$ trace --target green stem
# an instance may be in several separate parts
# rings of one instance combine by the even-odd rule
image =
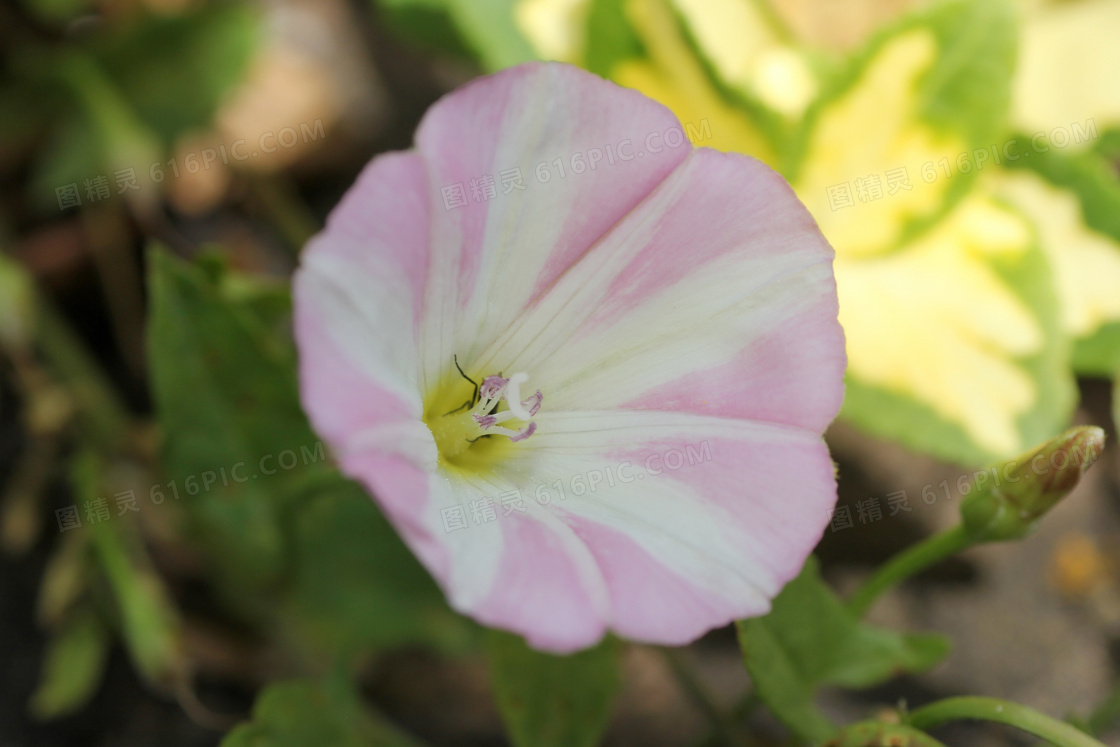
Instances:
[[[250,185],[258,207],[263,211],[265,219],[270,220],[288,244],[293,256],[297,256],[305,245],[322,227],[298,195],[292,185],[284,181],[279,177],[255,177],[250,180]]]
[[[911,712],[906,719],[907,725],[924,731],[948,722],[970,719],[995,722],[1011,726],[1040,738],[1047,740],[1058,747],[1105,747],[1102,743],[1068,724],[1016,703],[988,697],[957,697],[940,701]]]
[[[973,543],[961,524],[954,528],[928,538],[897,555],[877,570],[872,577],[855,592],[847,603],[848,610],[858,618],[863,618],[882,594],[899,583],[935,564],[967,548]]]

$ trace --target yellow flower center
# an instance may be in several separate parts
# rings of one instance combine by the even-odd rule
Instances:
[[[447,468],[477,473],[486,471],[503,458],[515,444],[532,436],[537,427],[532,418],[540,408],[543,396],[539,390],[523,399],[520,387],[529,379],[526,373],[518,373],[508,378],[497,375],[470,378],[458,365],[456,360],[456,372],[450,375],[425,399],[424,420],[435,440],[441,465]]]

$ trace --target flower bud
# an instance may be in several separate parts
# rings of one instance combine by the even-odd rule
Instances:
[[[1033,531],[1039,519],[1076,486],[1085,470],[1098,458],[1104,447],[1105,435],[1101,427],[1081,426],[1072,429],[998,468],[1001,479],[976,490],[962,502],[961,511],[964,528],[974,542],[1019,539]]]

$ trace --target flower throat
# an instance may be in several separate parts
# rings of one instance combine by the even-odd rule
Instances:
[[[451,464],[466,466],[466,462],[497,455],[495,451],[501,449],[500,443],[514,443],[526,440],[536,432],[537,425],[532,419],[540,410],[543,399],[541,390],[522,400],[522,386],[529,378],[527,373],[518,372],[505,379],[501,374],[485,376],[480,384],[467,375],[459,365],[456,357],[453,361],[460,378],[456,379],[432,399],[436,405],[443,404],[467,383],[471,385],[469,398],[457,407],[447,412],[431,412],[432,406],[425,409],[425,422],[433,434],[441,459]]]

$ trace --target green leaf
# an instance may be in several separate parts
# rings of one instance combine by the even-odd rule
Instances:
[[[108,522],[94,526],[94,543],[100,565],[114,594],[121,635],[138,671],[150,682],[170,688],[186,681],[188,664],[182,645],[180,621],[177,612],[163,583],[140,548],[137,538],[128,536],[118,525]]]
[[[102,177],[114,179],[114,172],[132,168],[143,190],[128,195],[133,199],[151,200],[149,170],[182,133],[209,127],[219,106],[243,76],[256,45],[257,17],[245,3],[210,3],[178,16],[138,15],[89,35],[83,43],[55,48],[28,47],[19,49],[13,65],[23,87],[34,87],[48,106],[55,126],[47,146],[39,158],[33,180],[37,204],[42,209],[57,207],[55,189],[77,183],[85,202],[84,182]]]
[[[286,603],[286,616],[303,639],[310,641],[319,654],[339,651],[351,656],[356,652],[406,642],[421,641],[452,649],[461,648],[469,632],[466,621],[450,612],[443,601],[441,593],[366,494],[356,484],[340,479],[297,515],[292,559],[295,569]]]
[[[899,251],[880,257],[835,261],[842,320],[847,336],[849,364],[843,417],[872,435],[889,438],[947,461],[973,466],[1001,460],[1049,437],[1066,426],[1076,395],[1069,366],[1070,342],[1062,325],[1057,280],[1024,215],[984,193],[973,193],[933,230]]]
[[[72,184],[81,186],[84,180],[94,178],[104,173],[99,142],[87,117],[76,112],[55,127],[41,153],[37,155],[31,189],[36,203],[41,210],[59,209],[56,189]],[[87,196],[83,190],[80,195],[84,202]]]
[[[815,705],[815,695],[820,686],[831,685],[849,688],[865,688],[879,684],[903,672],[922,672],[942,660],[950,648],[946,638],[933,634],[901,634],[864,624],[852,616],[820,577],[817,560],[811,556],[800,575],[788,584],[774,602],[771,612],[763,617],[739,621],[738,631],[745,664],[761,699],[792,732],[802,739],[818,742],[835,736],[836,727]]]
[[[390,27],[402,38],[416,45],[457,58],[472,59],[474,55],[445,8],[445,0],[375,0]]]
[[[1120,322],[1114,322],[1103,326],[1090,337],[1075,342],[1072,364],[1077,373],[1093,376],[1112,377],[1120,370]]]
[[[699,145],[728,152],[744,152],[772,165],[777,161],[771,137],[774,132],[764,126],[773,123],[771,118],[762,115],[765,109],[742,92],[734,92],[720,80],[699,50],[685,21],[668,0],[598,0],[588,8],[586,60],[590,67],[625,87],[635,89],[669,107],[683,124],[690,140]]]
[[[1115,427],[1120,428],[1120,372],[1119,370],[1115,382],[1113,392],[1113,423]]]
[[[800,142],[784,172],[841,256],[868,256],[896,250],[942,218],[969,190],[979,172],[979,158],[993,159],[987,148],[1002,131],[1009,100],[1016,45],[1015,9],[1007,0],[949,0],[928,6],[879,33],[829,85],[805,117]],[[882,181],[886,172],[904,168],[913,189],[833,210],[828,189],[874,174]]]
[[[1016,205],[1035,222],[1040,244],[1046,252],[1059,290],[1062,322],[1068,334],[1075,339],[1073,365],[1079,373],[1109,376],[1120,369],[1120,285],[1120,179],[1098,155],[1088,151],[1070,156],[1051,150],[1032,159],[1030,169],[1017,166],[994,182],[998,193]],[[1029,147],[1026,139],[1019,139],[1020,146]]]
[[[690,58],[702,64],[704,85],[711,85],[723,100],[745,114],[761,129],[779,156],[786,156],[799,130],[795,124],[800,122],[806,110],[818,97],[821,77],[834,75],[838,62],[829,51],[801,46],[769,3],[752,0],[736,0],[730,3],[678,2],[671,3],[685,36]],[[676,63],[666,60],[664,44],[647,44],[651,57],[661,57],[663,67],[674,67]],[[760,158],[766,154],[749,153]]]
[[[260,694],[254,707],[252,721],[234,728],[221,742],[221,747],[307,747],[314,745],[337,747],[414,747],[418,743],[363,706],[357,693],[349,683],[337,677],[327,681],[295,680],[271,684]]]
[[[1094,151],[1106,159],[1113,162],[1120,162],[1120,126],[1113,126],[1101,132],[1099,138],[1096,142],[1094,147]]]
[[[586,44],[584,52],[584,65],[588,70],[604,77],[610,77],[619,63],[629,59],[642,57],[646,55],[642,42],[631,26],[626,16],[626,0],[592,0],[588,9],[586,27]]]
[[[322,447],[298,405],[294,351],[254,314],[252,308],[229,301],[220,286],[200,268],[177,260],[158,248],[149,254],[151,307],[148,334],[149,365],[158,420],[163,429],[166,483],[159,488],[166,500],[179,500],[189,515],[205,548],[222,569],[220,578],[239,590],[258,589],[277,582],[287,560],[281,517],[282,506],[297,502],[327,465],[316,457]],[[295,469],[279,469],[281,454],[295,461]]]
[[[841,320],[848,340],[848,391],[842,415],[862,429],[949,461],[980,465],[1017,452],[1064,427],[1073,403],[1069,337],[1061,322],[1057,281],[1024,216],[998,200],[976,176],[991,173],[995,157],[989,147],[1002,132],[1009,96],[1016,41],[1015,9],[1005,0],[949,0],[927,6],[879,33],[826,90],[805,119],[804,132],[785,172],[834,248]]]
[[[1114,289],[1120,282],[1120,176],[1115,167],[1113,149],[1120,138],[1114,131],[1103,133],[1099,139],[1095,123],[1089,122],[1082,126],[1071,127],[1071,139],[1096,140],[1096,149],[1066,150],[1051,147],[1045,139],[1038,144],[1049,149],[1043,152],[1032,144],[1032,138],[1018,136],[1008,151],[1020,157],[1003,163],[1013,174],[1011,180],[1030,183],[1027,174],[1035,174],[1051,186],[1045,207],[1038,198],[1028,211],[1039,222],[1040,238],[1055,262],[1075,263],[1064,272],[1074,276],[1065,290],[1065,302],[1077,306],[1091,306],[1095,312],[1091,332],[1077,329],[1072,365],[1079,373],[1109,377],[1120,369],[1120,321]],[[1058,211],[1067,195],[1075,196],[1080,209],[1075,220]]]
[[[227,273],[216,254],[207,254],[192,266],[157,248],[150,253],[150,296],[149,356],[158,417],[163,430],[167,480],[158,488],[168,501],[178,498],[213,566],[215,579],[234,607],[250,617],[280,617],[278,627],[304,655],[324,661],[406,641],[456,648],[471,636],[466,622],[449,611],[438,589],[362,488],[339,475],[301,409],[298,397],[294,352],[287,328],[288,295],[268,281]]]
[[[122,31],[95,42],[92,53],[139,117],[163,139],[165,146],[170,146],[178,135],[190,130],[209,126],[218,107],[243,76],[256,46],[258,27],[257,14],[246,4],[236,2],[206,3],[186,14],[171,16],[151,15],[125,26]],[[146,172],[151,163],[133,164]]]
[[[43,157],[34,180],[39,206],[58,205],[55,190],[69,183],[78,185],[82,197],[89,200],[85,182],[101,177],[107,179],[118,170],[133,169],[137,175],[144,172],[161,157],[158,139],[149,126],[138,116],[131,103],[94,57],[80,50],[67,50],[54,55],[30,54],[30,58],[39,61],[49,72],[40,84],[47,88],[57,86],[69,93],[71,107],[60,111],[57,117],[61,124],[51,147]],[[24,59],[23,66],[32,64]]]
[[[75,712],[89,701],[100,683],[109,648],[110,638],[103,622],[91,610],[83,610],[74,614],[50,640],[44,657],[40,682],[29,703],[31,714],[38,719],[52,719]]]
[[[119,631],[137,670],[149,682],[172,689],[186,683],[188,664],[182,643],[180,619],[169,594],[146,552],[135,521],[103,521],[90,526],[94,554],[99,568],[112,592]],[[102,499],[104,466],[99,456],[91,451],[78,452],[71,462],[71,482],[75,494],[85,506]]]
[[[620,645],[610,638],[593,648],[567,656],[554,656],[533,650],[518,636],[496,631],[489,631],[488,649],[492,680],[499,706],[513,742],[517,747],[577,747],[597,744],[610,716],[612,705],[621,683],[619,665]]]
[[[1049,145],[1048,140],[1040,140],[1036,149],[1031,138],[1021,135],[1014,138],[1008,147],[1011,154],[1019,155],[1017,159],[1005,160],[1003,165],[1012,170],[1034,172],[1052,184],[1072,191],[1080,199],[1085,225],[1120,242],[1120,176],[1112,159],[1095,149],[1066,151]],[[1071,139],[1077,137],[1089,141],[1097,137],[1096,126],[1090,123],[1083,128],[1071,130]],[[1050,149],[1039,152],[1043,146]]]
[[[446,52],[459,53],[466,47],[487,71],[495,71],[537,58],[536,54],[516,25],[514,10],[518,0],[380,0],[381,5],[392,23],[406,36]]]

